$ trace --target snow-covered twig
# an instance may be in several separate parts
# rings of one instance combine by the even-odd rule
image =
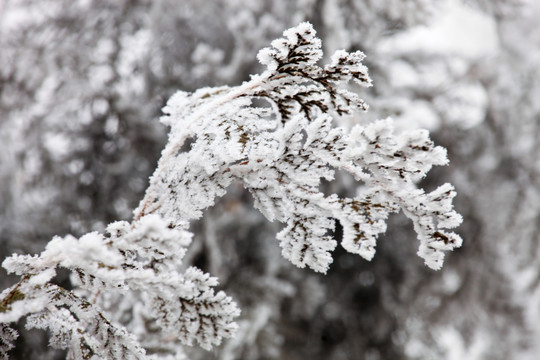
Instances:
[[[178,92],[168,102],[162,122],[170,127],[169,139],[143,199],[134,213],[134,221],[110,223],[104,235],[93,231],[78,239],[72,236],[54,237],[40,255],[13,255],[2,264],[10,272],[22,276],[21,281],[1,294],[0,322],[12,322],[28,315],[28,326],[50,329],[52,346],[69,349],[70,356],[75,359],[98,358],[122,359],[182,355],[182,345],[198,344],[209,349],[234,333],[237,327],[233,320],[240,314],[236,304],[223,292],[215,292],[216,279],[196,268],[179,269],[192,235],[187,231],[190,221],[202,217],[202,211],[211,206],[234,180],[239,180],[253,196],[256,206],[270,221],[276,220],[286,225],[278,234],[283,256],[299,267],[309,267],[318,272],[327,272],[337,242],[331,235],[336,219],[343,227],[342,247],[369,260],[374,256],[377,235],[385,231],[388,214],[402,210],[412,220],[420,242],[419,254],[430,268],[440,269],[445,251],[461,246],[459,235],[444,230],[458,225],[462,218],[452,210],[453,188],[448,183],[428,194],[414,184],[434,166],[447,164],[445,149],[433,145],[425,131],[394,134],[391,119],[355,126],[349,130],[334,126],[332,119],[367,109],[367,105],[351,90],[352,86],[372,86],[361,52],[337,51],[325,67],[317,65],[322,57],[321,43],[310,23],[302,23],[259,52],[258,58],[267,70],[238,87],[203,88],[192,94]],[[332,180],[336,170],[345,170],[362,183],[355,198],[342,198],[320,192],[321,179]],[[107,296],[116,296],[131,315],[123,324],[109,321]],[[70,269],[78,289],[71,291],[53,283],[58,267]],[[165,341],[173,343],[164,352],[152,351]],[[4,330],[5,344],[9,345],[14,333]]]

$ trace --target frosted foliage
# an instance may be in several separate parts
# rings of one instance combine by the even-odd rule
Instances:
[[[368,108],[363,100],[344,86],[352,79],[359,86],[369,87],[371,83],[361,52],[338,51],[331,58],[331,63],[323,67],[316,65],[322,56],[321,43],[310,23],[303,23],[284,32],[284,38],[272,41],[272,47],[261,50],[257,58],[268,70],[235,88],[222,87],[202,89],[192,94],[179,92],[168,101],[162,121],[171,127],[169,140],[144,199],[135,213],[139,216],[155,212],[179,226],[201,217],[203,209],[211,205],[234,179],[240,180],[253,196],[256,207],[270,220],[285,223],[285,228],[277,235],[284,256],[300,268],[306,266],[324,273],[332,261],[331,252],[337,244],[330,234],[334,227],[334,219],[338,219],[344,228],[343,247],[368,259],[374,257],[376,236],[386,229],[385,220],[389,213],[401,210],[412,220],[421,242],[419,254],[430,268],[440,269],[444,255],[443,250],[450,250],[461,245],[460,236],[440,229],[456,227],[462,218],[452,210],[451,201],[455,194],[451,185],[444,185],[429,195],[414,185],[434,165],[446,165],[446,151],[430,142],[426,131],[419,130],[398,135],[394,134],[391,120],[383,120],[365,126],[357,125],[349,131],[332,125],[333,118]],[[319,191],[320,179],[332,180],[336,169],[345,170],[365,184],[355,198],[340,198],[336,195],[327,196]],[[255,98],[264,105],[255,106]],[[184,149],[188,140],[191,149]]]
[[[91,357],[113,359],[144,358],[145,351],[134,336],[130,334],[121,326],[112,323],[92,299],[102,291],[137,291],[145,295],[143,306],[148,314],[152,314],[165,333],[178,339],[182,343],[191,345],[194,341],[207,349],[221,342],[221,338],[231,336],[237,325],[231,321],[240,313],[232,299],[221,292],[215,293],[212,287],[217,285],[217,280],[197,269],[190,268],[183,274],[176,271],[191,240],[191,234],[185,231],[172,228],[157,215],[148,215],[131,224],[124,221],[110,224],[105,235],[94,232],[77,239],[69,235],[63,238],[55,237],[39,256],[15,255],[5,260],[3,266],[9,271],[23,276],[21,281],[3,293],[5,311],[0,314],[0,322],[10,322],[30,313],[26,327],[47,328],[52,332],[51,346],[69,349],[76,360]],[[81,289],[87,290],[79,293],[73,293],[49,282],[54,275],[57,266],[71,269]]]
[[[1,324],[0,331],[0,358],[4,359],[8,357],[7,353],[14,347],[14,341],[18,338],[18,333],[6,324]]]
[[[68,350],[69,358],[94,359],[183,358],[182,346],[197,344],[208,350],[234,334],[238,327],[234,320],[240,312],[233,300],[223,292],[214,290],[219,280],[194,267],[180,271],[192,235],[187,230],[191,221],[200,218],[233,181],[238,181],[252,194],[255,206],[268,220],[283,223],[283,228],[277,235],[284,257],[297,266],[324,272],[328,271],[337,242],[332,235],[336,220],[343,226],[342,247],[369,260],[374,256],[377,236],[385,231],[387,215],[401,210],[412,221],[420,243],[418,254],[430,268],[440,269],[445,252],[461,245],[459,236],[446,230],[457,226],[462,218],[452,210],[453,187],[446,183],[428,194],[415,185],[433,166],[447,164],[446,151],[434,145],[425,130],[395,134],[390,118],[347,129],[333,126],[334,119],[367,110],[367,105],[352,89],[372,86],[361,52],[337,51],[323,68],[317,64],[323,56],[321,44],[311,24],[302,23],[259,52],[258,58],[267,70],[236,87],[203,88],[191,94],[179,92],[170,98],[161,121],[170,127],[169,139],[132,222],[120,221],[109,224],[103,233],[91,232],[78,238],[71,235],[54,237],[39,255],[13,255],[2,263],[8,272],[21,276],[21,281],[1,293],[0,323],[14,322],[27,315],[27,327],[49,329],[51,346]],[[320,192],[321,179],[332,181],[336,170],[347,172],[361,184],[356,196],[348,198]],[[58,267],[70,270],[76,287],[72,292],[52,282]],[[3,341],[8,347],[15,334],[4,328]],[[128,321],[112,313],[129,313]],[[146,41],[142,32],[136,41]]]

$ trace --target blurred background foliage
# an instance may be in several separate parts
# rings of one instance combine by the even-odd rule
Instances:
[[[164,102],[178,89],[190,91],[204,86],[237,85],[262,69],[256,61],[257,51],[290,27],[309,19],[322,39],[327,59],[335,49],[363,50],[375,86],[360,93],[371,107],[367,115],[339,120],[342,126],[392,116],[398,129],[428,128],[434,141],[448,149],[451,166],[434,169],[420,185],[430,190],[447,181],[456,185],[456,208],[466,219],[458,231],[465,240],[463,248],[449,256],[443,271],[428,270],[417,256],[415,234],[402,216],[393,216],[387,234],[379,241],[375,258],[370,263],[339,248],[327,276],[296,268],[281,257],[275,234],[279,229],[253,209],[249,195],[237,184],[192,227],[196,235],[187,261],[219,278],[222,286],[243,308],[238,336],[210,353],[199,349],[187,349],[192,359],[532,359],[540,352],[540,155],[540,51],[539,4],[533,0],[408,0],[206,0],[120,0],[0,0],[0,255],[40,252],[53,235],[79,234],[102,229],[111,221],[130,218],[144,191],[166,140],[166,130],[157,120]],[[57,359],[65,355],[47,348],[46,334],[35,331],[22,333],[13,359]],[[324,191],[353,195],[359,184],[340,174]],[[1,282],[5,288],[12,280],[2,271]],[[342,236],[337,223],[335,237]]]

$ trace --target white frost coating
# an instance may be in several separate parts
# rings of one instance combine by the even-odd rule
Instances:
[[[452,186],[446,183],[429,194],[415,185],[435,165],[447,165],[446,151],[432,142],[427,131],[419,130],[396,134],[390,118],[348,129],[333,126],[333,118],[367,109],[367,104],[347,87],[351,80],[364,87],[372,86],[361,52],[338,51],[324,68],[316,64],[322,57],[321,43],[310,23],[303,23],[284,32],[284,38],[273,41],[271,48],[260,50],[259,59],[268,69],[237,87],[203,88],[192,94],[177,92],[168,102],[161,121],[171,127],[168,142],[132,222],[118,221],[107,226],[105,234],[89,233],[78,239],[72,236],[54,237],[40,256],[15,255],[5,260],[3,266],[9,271],[22,276],[20,282],[3,292],[0,321],[15,321],[29,313],[28,326],[51,330],[53,346],[70,349],[76,358],[89,357],[89,353],[107,359],[146,358],[145,351],[138,339],[121,326],[112,322],[104,315],[105,299],[121,298],[122,308],[131,310],[136,333],[149,317],[173,343],[168,350],[182,354],[181,345],[198,344],[205,349],[210,349],[235,333],[237,326],[234,320],[240,313],[236,305],[223,291],[215,292],[218,280],[196,268],[178,271],[192,236],[187,230],[189,222],[200,217],[235,179],[252,194],[255,206],[270,220],[277,220],[286,226],[277,235],[283,256],[299,267],[306,267],[325,273],[332,262],[332,252],[339,243],[331,236],[337,220],[343,227],[342,247],[369,260],[375,255],[377,236],[386,230],[386,220],[390,214],[401,210],[412,222],[420,242],[418,254],[430,268],[440,269],[445,252],[461,246],[461,237],[446,230],[460,224],[461,218],[451,207],[456,194]],[[320,192],[321,179],[332,180],[336,170],[346,171],[365,184],[350,198]],[[58,267],[69,268],[79,289],[72,292],[50,282]]]
[[[47,297],[43,294],[35,294],[37,295],[30,298],[25,298],[24,301],[17,301],[10,305],[9,310],[10,311],[0,312],[0,323],[6,323],[15,322],[22,317],[28,314],[42,311],[47,304]],[[31,291],[31,287],[28,285],[28,292],[25,286],[21,286],[20,289],[16,289],[22,294],[26,294]],[[6,298],[11,292],[12,294],[13,287],[5,290],[1,293],[2,298]]]
[[[97,267],[98,261],[107,266],[117,266],[122,262],[122,257],[118,254],[111,252],[108,248],[102,235],[96,232],[86,234],[79,239],[69,235],[63,238],[57,237],[53,238],[48,244],[43,254],[43,258],[49,258],[58,261],[59,265],[65,267],[70,268],[75,266],[84,267]]]
[[[328,234],[334,229],[334,219],[339,220],[344,228],[343,247],[370,260],[374,256],[377,235],[386,230],[385,220],[389,213],[402,209],[415,225],[421,244],[419,253],[430,267],[438,268],[442,258],[442,250],[449,250],[460,244],[459,236],[438,230],[457,226],[460,217],[452,211],[451,200],[455,194],[446,188],[431,196],[415,188],[415,182],[423,178],[433,165],[447,165],[446,150],[433,145],[426,130],[419,130],[395,134],[391,119],[381,120],[366,126],[357,126],[349,132],[333,126],[332,117],[367,109],[367,103],[342,86],[352,80],[366,87],[372,86],[366,67],[361,63],[365,56],[362,52],[337,51],[323,69],[315,64],[322,58],[321,45],[311,24],[304,23],[283,33],[285,38],[274,40],[271,47],[259,51],[259,61],[268,67],[265,72],[236,88],[202,89],[189,96],[183,93],[173,96],[165,109],[164,123],[172,124],[169,143],[152,178],[151,185],[135,214],[139,217],[149,213],[158,213],[172,223],[181,226],[201,216],[204,208],[212,205],[234,178],[239,179],[252,194],[256,206],[270,221],[277,220],[287,225],[277,236],[284,256],[296,265],[325,272],[332,261],[331,252],[337,244]],[[321,178],[332,180],[336,169],[343,169],[367,184],[369,190],[351,199],[325,195],[318,190]],[[264,99],[271,107],[260,108],[252,105],[250,98]],[[185,152],[178,151],[189,137],[193,143]],[[438,202],[445,205],[429,205]]]
[[[9,311],[0,314],[0,321],[10,322],[28,314],[35,314],[28,318],[28,326],[49,329],[52,333],[52,345],[62,348],[72,348],[82,342],[102,358],[120,359],[127,358],[144,358],[144,350],[135,338],[122,328],[107,321],[97,306],[80,297],[49,282],[55,274],[55,267],[64,267],[73,271],[81,288],[86,289],[90,294],[99,291],[137,291],[145,293],[147,313],[153,315],[163,330],[177,338],[179,342],[186,344],[198,343],[207,350],[221,342],[223,337],[230,337],[237,328],[233,320],[240,313],[233,300],[222,292],[215,293],[213,287],[217,285],[217,279],[197,269],[189,268],[183,275],[177,271],[186,250],[191,241],[191,233],[172,227],[158,215],[152,214],[130,223],[123,221],[111,223],[107,228],[107,236],[95,232],[87,234],[79,239],[69,235],[63,238],[55,237],[40,256],[16,256],[6,259],[4,265],[8,270],[22,275],[27,274],[20,283],[5,291],[2,295],[12,298],[24,293],[24,297],[10,304]],[[195,310],[189,318],[177,311],[186,307],[191,307]],[[192,329],[194,319],[198,319],[199,327]],[[109,348],[103,348],[103,344],[109,344]],[[65,305],[71,310],[66,313]]]

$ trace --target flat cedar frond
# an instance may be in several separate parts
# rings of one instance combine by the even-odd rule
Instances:
[[[337,241],[330,235],[337,219],[343,227],[342,247],[369,260],[374,256],[377,235],[385,231],[388,214],[401,210],[413,223],[420,242],[419,254],[430,268],[440,269],[445,251],[462,245],[459,236],[444,229],[456,227],[462,219],[452,208],[454,188],[447,183],[428,194],[414,185],[434,166],[447,164],[446,150],[435,146],[425,130],[396,134],[389,119],[347,129],[335,126],[333,118],[366,110],[368,106],[351,89],[350,82],[366,87],[372,86],[360,52],[337,51],[325,67],[317,65],[322,57],[321,43],[310,23],[303,23],[286,31],[283,38],[273,41],[272,47],[261,50],[257,57],[267,70],[237,87],[204,88],[190,94],[178,91],[168,102],[162,122],[170,127],[169,139],[143,200],[135,211],[134,222],[116,222],[109,225],[105,234],[89,233],[78,239],[72,236],[54,237],[40,256],[15,255],[5,260],[3,266],[9,271],[22,276],[22,280],[1,294],[0,322],[11,322],[30,314],[28,326],[50,329],[52,346],[68,349],[74,359],[99,358],[117,359],[146,357],[146,350],[130,331],[137,332],[145,344],[171,342],[170,353],[182,354],[181,345],[197,343],[207,350],[234,334],[239,311],[232,299],[220,291],[214,292],[218,280],[193,267],[182,273],[178,270],[191,239],[187,227],[221,196],[233,180],[238,180],[253,196],[256,206],[267,218],[285,224],[278,236],[283,256],[299,267],[309,267],[322,273],[328,270]],[[320,192],[321,179],[332,180],[337,169],[347,172],[360,182],[356,196],[350,199]],[[123,326],[107,319],[104,293],[119,296],[132,318]],[[79,289],[69,291],[51,283],[58,267],[70,269]],[[2,352],[9,348],[15,334],[4,327]],[[158,325],[159,331],[141,332],[141,323]],[[184,151],[185,141],[191,141],[190,149]]]
[[[257,58],[268,70],[235,88],[202,89],[192,94],[180,92],[174,95],[164,109],[163,122],[171,127],[170,139],[152,179],[145,198],[136,212],[137,217],[154,211],[180,227],[202,215],[202,210],[212,205],[234,179],[239,179],[252,194],[257,208],[269,219],[281,221],[287,225],[278,235],[284,256],[300,267],[308,266],[317,271],[325,272],[332,260],[331,252],[337,244],[329,234],[336,218],[344,227],[343,247],[370,260],[374,256],[377,235],[386,230],[385,221],[389,213],[401,210],[412,220],[421,243],[418,253],[432,269],[440,269],[445,251],[461,245],[460,236],[438,229],[456,227],[462,218],[452,210],[451,201],[455,194],[450,185],[445,185],[435,193],[445,195],[437,198],[415,187],[415,181],[425,176],[433,165],[447,164],[445,149],[434,146],[424,130],[395,135],[391,120],[383,120],[364,126],[358,125],[349,130],[332,125],[333,117],[367,109],[366,103],[345,87],[351,80],[362,86],[372,86],[363,62],[364,54],[337,51],[328,65],[321,67],[316,63],[322,58],[321,44],[310,24],[304,23],[283,33],[285,37],[272,42],[272,47],[261,50]],[[339,199],[336,195],[326,196],[319,190],[321,178],[332,180],[336,169],[345,170],[365,184],[354,199]],[[190,152],[179,151],[189,137],[192,141]],[[266,106],[253,106],[253,99],[262,99]]]
[[[117,222],[108,225],[106,235],[91,232],[78,239],[68,235],[64,238],[55,237],[39,256],[15,255],[3,262],[7,270],[24,276],[17,285],[4,291],[0,322],[10,322],[29,314],[27,326],[48,329],[51,333],[51,346],[69,350],[75,359],[89,359],[93,356],[109,359],[145,358],[145,351],[139,341],[122,326],[109,321],[94,298],[102,292],[116,293],[139,292],[145,295],[139,304],[133,303],[129,306],[144,307],[144,313],[153,317],[162,330],[161,338],[171,338],[181,344],[190,345],[197,341],[204,348],[209,349],[234,333],[237,327],[233,320],[240,313],[236,305],[224,292],[214,292],[213,287],[218,284],[217,279],[197,269],[190,268],[183,274],[177,271],[185,252],[185,247],[191,243],[191,234],[183,230],[173,229],[157,215],[149,215],[133,223]],[[79,288],[76,293],[50,283],[56,272],[56,266],[72,270],[73,279]],[[191,304],[195,310],[186,316],[185,304]]]

